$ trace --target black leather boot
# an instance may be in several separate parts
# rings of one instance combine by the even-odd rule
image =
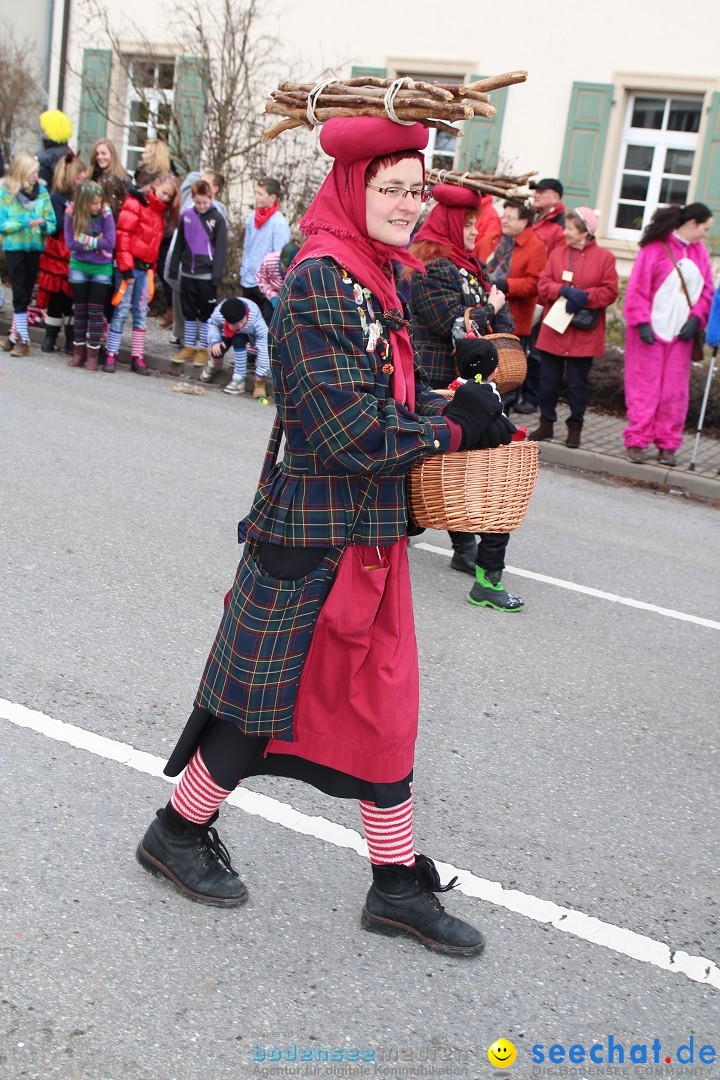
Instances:
[[[74,323],[64,323],[64,337],[65,341],[64,346],[64,352],[69,355],[72,355],[74,343]]]
[[[229,907],[241,905],[248,899],[247,889],[230,863],[230,856],[212,825],[218,818],[217,810],[206,824],[200,825],[187,821],[169,804],[159,811],[136,850],[136,858],[147,871],[158,877],[166,877],[181,892],[194,901],[218,907]]]
[[[448,914],[434,893],[447,891],[457,884],[456,878],[443,888],[433,861],[420,853],[413,868],[398,864],[383,866],[372,865],[373,881],[362,911],[361,924],[366,930],[391,936],[404,932],[415,936],[423,944],[434,951],[455,956],[470,956],[479,954],[486,943],[482,933],[470,925]]]
[[[477,542],[474,534],[451,534],[453,549],[453,555],[451,559],[450,567],[455,570],[475,576],[475,565],[477,553]],[[462,536],[462,539],[452,539],[453,536]]]
[[[45,330],[45,335],[40,347],[42,352],[49,353],[55,351],[56,343],[59,333],[60,327],[56,326],[50,326],[46,325]]]

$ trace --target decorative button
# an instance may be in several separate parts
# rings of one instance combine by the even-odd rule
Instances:
[[[440,444],[439,440],[435,439],[433,444],[436,450],[440,448]]]
[[[382,370],[384,374],[391,375],[394,371],[394,366],[390,363],[383,365]]]

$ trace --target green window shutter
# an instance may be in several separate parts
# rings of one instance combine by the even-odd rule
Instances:
[[[608,121],[613,95],[613,85],[574,82],[572,92],[559,177],[564,187],[564,201],[568,208],[585,205],[595,208],[608,125]]]
[[[206,83],[204,61],[200,57],[182,56],[176,62],[170,142],[172,155],[176,162],[190,170],[199,168],[202,154],[202,142],[206,101],[205,87]]]
[[[353,65],[351,69],[351,79],[363,75],[374,76],[383,79],[387,77],[387,68],[382,68],[370,67],[359,65]]]
[[[477,117],[465,122],[460,148],[459,168],[465,171],[477,171],[492,172],[497,168],[508,88],[504,87],[490,93],[490,103],[495,106],[497,112],[494,118]],[[473,75],[471,81],[476,81],[485,77],[481,75]]]
[[[704,202],[713,212],[713,226],[707,238],[708,246],[714,255],[720,254],[720,93],[716,92],[712,94],[705,140],[702,151],[697,185],[693,201]]]
[[[109,100],[112,55],[111,50],[85,49],[83,55],[80,107],[77,137],[77,152],[86,158],[90,153],[96,141],[106,136]]]

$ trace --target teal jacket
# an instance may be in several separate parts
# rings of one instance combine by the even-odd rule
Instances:
[[[46,236],[54,232],[56,225],[56,219],[49,193],[43,181],[38,181],[38,192],[33,200],[21,192],[15,197],[11,196],[4,185],[0,189],[0,232],[3,248],[6,252],[13,251],[40,251],[44,249]],[[41,226],[30,227],[30,220],[42,218]]]

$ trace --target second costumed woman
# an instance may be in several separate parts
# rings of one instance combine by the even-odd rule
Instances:
[[[240,905],[248,895],[213,827],[219,806],[246,775],[271,774],[297,778],[332,796],[359,800],[374,877],[361,914],[364,928],[383,934],[410,933],[432,949],[453,955],[475,955],[483,949],[483,934],[447,913],[435,895],[442,887],[433,861],[414,852],[411,789],[419,703],[418,666],[407,555],[407,472],[423,457],[475,446],[502,406],[490,387],[468,382],[449,404],[433,393],[417,365],[392,278],[391,258],[412,261],[405,251],[424,196],[423,150],[429,137],[423,125],[402,126],[383,118],[330,119],[321,130],[321,146],[336,161],[299,227],[308,238],[286,278],[270,329],[271,365],[278,415],[258,491],[244,525],[245,549],[195,701],[195,707],[164,772],[174,777],[187,767],[167,806],[159,811],[138,847],[137,858],[149,872],[165,877],[194,900],[220,906]],[[281,429],[286,440],[283,458],[275,463]]]
[[[456,377],[454,332],[462,326],[467,308],[479,335],[513,332],[514,323],[503,293],[484,279],[482,265],[473,255],[477,234],[476,222],[481,200],[480,194],[460,186],[437,184],[432,193],[437,203],[417,233],[410,249],[425,265],[426,272],[414,274],[411,290],[411,308],[414,334],[421,364],[434,388],[446,388]],[[501,580],[509,533],[482,533],[478,544],[473,534],[449,532],[454,551],[451,562],[452,569],[471,574],[476,578],[467,600],[476,605],[509,612],[523,610],[524,601],[506,590]]]

